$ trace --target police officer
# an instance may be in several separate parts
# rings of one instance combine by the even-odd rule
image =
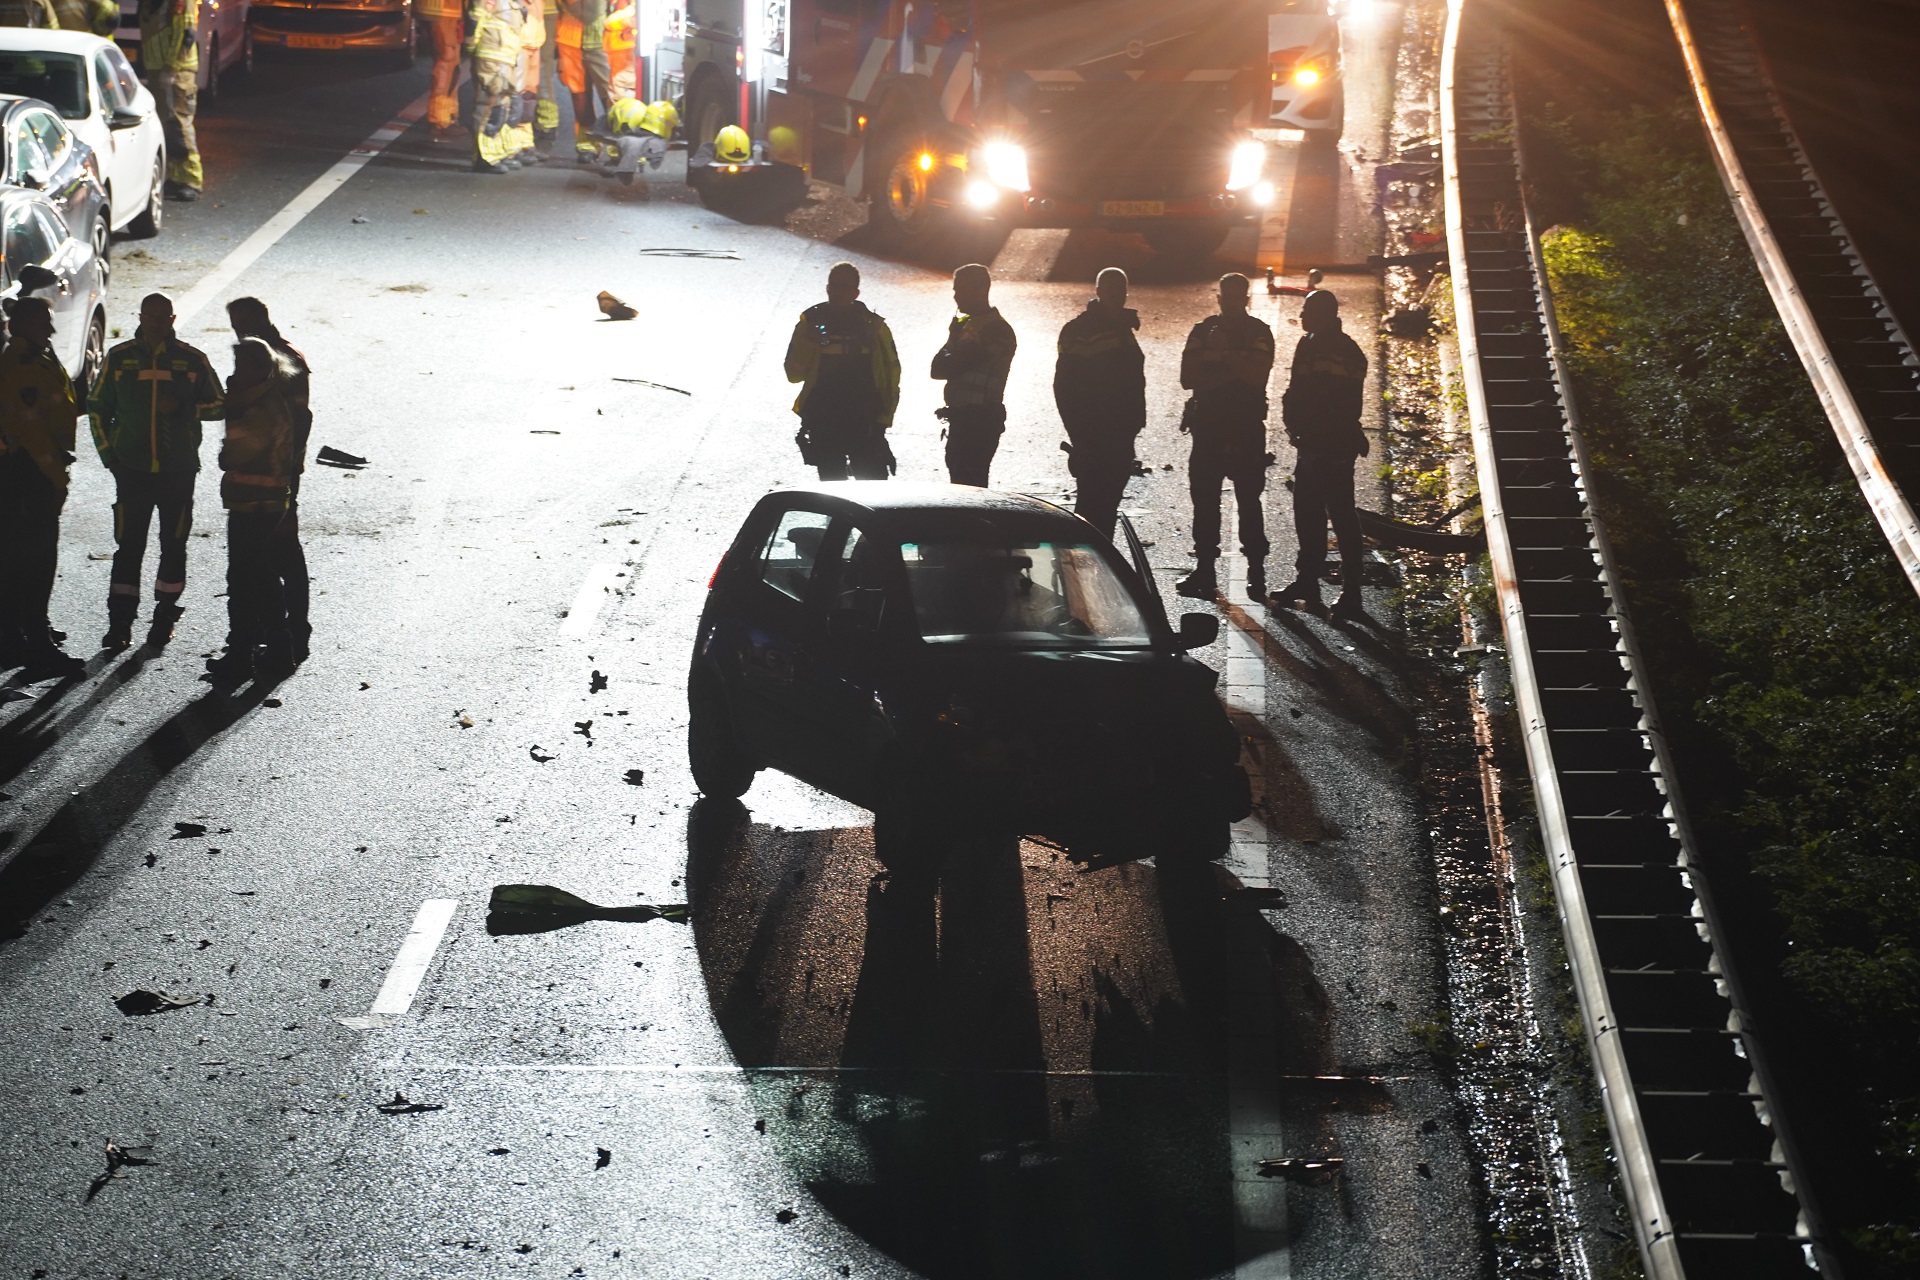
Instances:
[[[1193,393],[1184,408],[1180,430],[1192,436],[1189,470],[1196,569],[1176,587],[1181,596],[1210,599],[1220,594],[1215,569],[1220,537],[1220,497],[1223,480],[1232,482],[1238,504],[1240,545],[1247,559],[1247,591],[1256,600],[1266,596],[1264,561],[1268,550],[1261,496],[1270,459],[1266,445],[1267,385],[1274,359],[1274,340],[1269,326],[1248,313],[1249,283],[1244,275],[1232,272],[1220,278],[1217,297],[1219,312],[1193,326],[1182,355],[1181,386]]]
[[[171,640],[186,579],[187,540],[191,532],[192,504],[202,436],[200,423],[225,417],[222,385],[204,354],[175,337],[173,304],[165,294],[153,293],[142,299],[135,337],[110,348],[88,403],[96,449],[115,479],[115,552],[108,605],[109,625],[101,646],[121,650],[130,645],[149,526],[158,514],[160,550],[148,644],[159,647]]]
[[[945,381],[945,407],[936,414],[946,425],[945,459],[951,483],[987,487],[991,463],[1005,426],[1004,391],[1016,345],[1015,333],[990,302],[991,276],[987,267],[976,263],[958,267],[952,277],[957,314],[950,323],[947,340],[932,359],[931,377]]]
[[[1296,580],[1273,594],[1269,602],[1281,608],[1296,602],[1312,610],[1320,607],[1319,581],[1325,565],[1326,532],[1330,523],[1340,546],[1342,592],[1332,611],[1337,618],[1364,618],[1361,588],[1363,549],[1354,496],[1354,462],[1371,451],[1360,421],[1367,361],[1359,346],[1342,330],[1335,294],[1317,289],[1304,298],[1300,320],[1304,334],[1295,349],[1288,385],[1282,399],[1282,420],[1297,451],[1294,490],[1295,525],[1299,544]]]
[[[140,52],[146,82],[161,118],[168,161],[165,192],[169,198],[188,202],[200,199],[204,176],[195,134],[199,57],[195,22],[199,0],[139,0]]]
[[[288,499],[284,514],[275,527],[270,563],[279,582],[293,664],[303,663],[309,655],[312,629],[309,621],[310,579],[299,532],[299,494],[313,418],[310,406],[310,366],[304,354],[290,344],[272,322],[266,305],[256,298],[244,297],[229,302],[227,310],[236,338],[263,340],[276,356],[276,377],[293,419],[294,437]]]
[[[1062,328],[1058,341],[1053,395],[1068,437],[1069,469],[1077,484],[1075,512],[1111,538],[1127,480],[1135,468],[1134,441],[1145,425],[1144,356],[1134,335],[1139,326],[1138,312],[1125,306],[1129,282],[1124,270],[1111,266],[1098,273],[1094,299]]]
[[[85,669],[80,659],[64,654],[53,638],[47,613],[56,570],[60,513],[67,495],[78,411],[74,389],[51,344],[54,328],[50,303],[31,296],[13,303],[8,344],[0,354],[0,667],[23,666],[20,683],[75,676]]]
[[[816,467],[820,480],[886,479],[894,459],[885,438],[898,402],[900,367],[892,336],[883,318],[859,302],[860,273],[851,262],[839,262],[828,271],[827,300],[805,310],[795,326],[785,358],[785,376],[803,386],[792,408],[802,419],[797,439],[805,462]]]
[[[287,511],[297,462],[297,407],[289,390],[301,371],[260,337],[242,337],[234,348],[235,370],[227,385],[225,435],[217,460],[222,473],[219,495],[227,514],[229,632],[225,654],[207,664],[216,676],[271,680],[286,676],[294,665],[281,581],[274,563],[279,526]]]

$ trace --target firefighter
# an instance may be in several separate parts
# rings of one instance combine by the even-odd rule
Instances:
[[[221,420],[225,412],[221,384],[204,354],[175,337],[173,304],[165,294],[153,293],[142,299],[136,336],[109,349],[87,403],[96,449],[115,480],[115,552],[108,605],[109,623],[102,648],[128,648],[139,597],[139,583],[150,523],[158,516],[160,551],[154,586],[155,602],[146,642],[153,647],[165,646],[182,611],[178,602],[186,584],[186,556],[202,433],[200,422]]]
[[[199,56],[195,20],[199,0],[139,0],[140,54],[146,82],[163,123],[165,147],[168,160],[165,193],[171,199],[190,202],[200,199],[204,178],[195,132]]]
[[[641,97],[636,65],[637,15],[634,0],[606,0],[608,10],[603,29],[603,44],[609,72],[609,91],[613,101],[624,97]]]
[[[0,355],[0,669],[21,665],[20,684],[76,676],[85,669],[80,659],[65,654],[53,637],[48,616],[57,563],[60,515],[67,495],[78,411],[74,389],[51,344],[54,329],[51,306],[45,299],[29,297],[13,302],[9,341]]]
[[[612,164],[607,170],[623,184],[631,184],[642,161],[651,169],[659,170],[667,154],[669,139],[678,122],[677,112],[670,102],[661,101],[646,105],[635,99],[618,99],[610,107],[606,121],[607,131],[612,137]]]
[[[1196,569],[1176,586],[1180,595],[1209,600],[1220,594],[1214,565],[1220,549],[1220,503],[1222,482],[1231,481],[1238,503],[1240,545],[1247,561],[1247,590],[1256,601],[1266,598],[1264,561],[1268,551],[1261,497],[1271,459],[1266,441],[1267,385],[1275,356],[1271,328],[1248,313],[1249,283],[1245,275],[1230,273],[1220,278],[1217,297],[1219,312],[1193,326],[1183,351],[1180,384],[1192,393],[1183,410],[1181,431],[1192,436],[1189,473]]]
[[[234,347],[235,370],[227,385],[225,437],[217,459],[222,473],[220,496],[227,515],[229,629],[225,654],[207,664],[216,676],[275,680],[289,674],[295,664],[280,579],[274,564],[279,525],[287,512],[297,463],[298,414],[290,386],[300,375],[300,369],[259,337],[243,337]]]
[[[986,266],[974,262],[955,269],[952,279],[957,314],[950,323],[947,340],[932,359],[931,377],[945,381],[945,407],[936,414],[946,425],[945,459],[951,483],[987,487],[991,463],[1005,426],[1004,390],[1017,343],[1014,332],[997,310],[990,305],[991,274]]]
[[[542,24],[547,37],[541,51],[535,115],[536,145],[551,144],[558,132],[560,122],[559,105],[560,91],[558,38],[560,15],[557,0],[541,0]]]
[[[1304,333],[1296,347],[1280,412],[1288,437],[1297,450],[1294,483],[1295,525],[1299,543],[1296,580],[1269,597],[1272,604],[1283,608],[1297,602],[1312,610],[1321,606],[1319,583],[1325,567],[1327,531],[1330,524],[1339,542],[1342,591],[1333,608],[1334,617],[1364,619],[1361,588],[1364,553],[1354,494],[1354,463],[1371,450],[1360,420],[1367,360],[1360,348],[1342,329],[1336,294],[1316,289],[1303,300],[1300,323]]]
[[[0,0],[0,26],[51,29],[60,26],[58,14],[51,0]]]
[[[313,419],[310,404],[310,366],[304,354],[290,344],[272,322],[266,305],[255,298],[245,297],[229,302],[227,310],[236,338],[257,338],[268,344],[283,367],[281,379],[294,422],[295,436],[287,509],[274,531],[273,566],[280,588],[294,664],[303,663],[309,655],[312,628],[309,619],[310,586],[309,575],[299,531],[299,495]]]
[[[611,106],[610,76],[603,39],[607,0],[558,0],[560,16],[555,38],[560,80],[570,93],[573,106],[576,162],[587,166],[597,162],[598,147],[593,138],[601,110]]]
[[[113,0],[52,0],[52,6],[61,29],[88,32],[104,38],[111,38],[120,25],[120,6]]]
[[[471,124],[475,146],[473,171],[498,175],[521,167],[509,149],[513,140],[508,128],[514,109],[525,9],[524,0],[471,0],[466,51],[470,56],[473,97]]]
[[[885,438],[898,402],[900,367],[892,336],[884,319],[860,302],[860,272],[852,263],[842,261],[828,270],[827,300],[805,310],[794,328],[785,359],[786,377],[803,386],[792,408],[802,421],[796,438],[804,462],[816,467],[820,480],[886,480],[894,462]]]
[[[516,72],[510,122],[506,130],[505,152],[525,168],[541,164],[542,157],[536,146],[536,127],[540,70],[549,36],[540,0],[523,0],[522,50]]]
[[[1139,326],[1138,312],[1125,306],[1130,281],[1122,269],[1110,266],[1097,275],[1094,299],[1060,331],[1054,385],[1055,402],[1068,438],[1069,469],[1077,484],[1075,512],[1111,539],[1127,480],[1135,468],[1134,441],[1145,425],[1144,356],[1134,335]]]
[[[418,19],[430,31],[432,47],[431,79],[427,118],[430,139],[436,143],[446,141],[455,128],[459,107],[456,81],[463,48],[465,13],[463,0],[414,0]]]

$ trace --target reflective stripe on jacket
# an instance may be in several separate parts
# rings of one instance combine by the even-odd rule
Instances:
[[[1289,380],[1281,405],[1282,420],[1290,439],[1303,451],[1355,458],[1369,451],[1361,423],[1367,359],[1357,344],[1339,328],[1303,335],[1295,349]]]
[[[465,43],[465,52],[477,60],[509,64],[517,63],[523,48],[524,9],[519,0],[475,0],[468,13],[471,33]]]
[[[1070,441],[1075,444],[1130,443],[1143,429],[1146,422],[1144,356],[1134,335],[1140,324],[1135,309],[1110,306],[1094,298],[1082,313],[1068,321],[1060,332],[1053,388],[1057,408]]]
[[[140,0],[141,66],[148,71],[197,71],[199,66],[195,12],[198,0]]]
[[[945,404],[950,407],[1002,404],[1010,366],[1017,344],[1015,334],[995,307],[981,313],[956,315],[950,323],[948,339],[932,360],[931,377],[946,381]]]
[[[161,472],[193,472],[200,469],[201,421],[222,419],[226,413],[222,386],[203,352],[172,337],[152,345],[138,336],[110,349],[88,401],[95,444],[103,463],[110,469]]]
[[[783,368],[789,381],[803,384],[792,410],[804,419],[812,415],[867,414],[882,427],[890,426],[899,400],[900,366],[894,342],[885,320],[857,300],[844,308],[823,301],[803,312],[791,336]]]
[[[68,469],[76,439],[78,407],[72,382],[49,345],[34,349],[13,341],[0,354],[0,454],[20,451],[31,457],[47,480],[63,492],[68,487]]]

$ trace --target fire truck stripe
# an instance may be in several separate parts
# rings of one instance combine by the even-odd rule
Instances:
[[[863,102],[867,100],[893,46],[893,41],[888,39],[875,39],[868,44],[865,56],[849,90],[851,100]]]
[[[943,116],[950,120],[959,120],[959,109],[964,101],[971,96],[974,59],[972,52],[968,51],[960,55],[942,93],[941,105]]]

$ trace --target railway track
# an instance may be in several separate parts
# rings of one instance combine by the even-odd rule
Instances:
[[[1503,34],[1482,0],[1451,0],[1442,84],[1447,220],[1458,337],[1490,552],[1544,851],[1551,866],[1567,951],[1645,1273],[1654,1280],[1834,1276],[1817,1228],[1791,1174],[1791,1143],[1779,1125],[1754,1027],[1714,940],[1712,900],[1703,882],[1602,529],[1587,505],[1578,421],[1557,357],[1557,333],[1524,200]]]
[[[1772,298],[1874,515],[1909,580],[1920,591],[1920,524],[1913,505],[1920,492],[1920,360],[1857,252],[1792,128],[1740,0],[1665,0],[1721,177]]]

